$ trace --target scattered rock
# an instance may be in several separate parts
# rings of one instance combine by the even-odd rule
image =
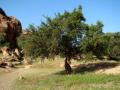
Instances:
[[[24,58],[23,63],[26,65],[31,65],[32,63],[32,62],[31,58]]]
[[[5,47],[1,48],[1,50],[4,58],[5,57],[11,55],[9,54],[9,50],[8,47]]]
[[[24,80],[25,78],[25,76],[24,78],[21,74],[19,77],[19,80]]]
[[[14,66],[12,62],[7,62],[7,66],[10,67],[14,67]]]

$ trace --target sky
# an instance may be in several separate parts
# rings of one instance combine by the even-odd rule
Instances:
[[[83,9],[83,15],[84,15],[86,19],[86,23],[90,24],[94,24],[98,21],[96,20],[102,21],[104,25],[103,30],[105,32],[120,32],[120,0],[0,0],[0,8],[1,8],[5,11],[8,16],[14,16],[21,21],[23,29],[27,28],[29,25],[30,24],[34,24],[36,26],[40,25],[41,21],[45,21],[44,15],[45,16],[55,17],[55,13],[62,13],[66,10],[68,11],[72,11],[73,9],[79,7],[77,6],[81,5]]]

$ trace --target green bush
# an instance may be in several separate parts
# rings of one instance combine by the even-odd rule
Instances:
[[[9,47],[9,42],[8,42],[4,33],[0,33],[0,48],[5,46]]]

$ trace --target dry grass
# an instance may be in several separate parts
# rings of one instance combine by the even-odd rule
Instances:
[[[46,61],[43,63],[36,63],[34,64],[32,70],[31,68],[31,73],[25,74],[24,77],[26,78],[21,80],[17,79],[16,80],[13,86],[14,90],[102,90],[120,90],[120,76],[118,75],[112,75],[100,74],[96,74],[93,72],[85,72],[84,74],[78,73],[79,74],[66,75],[62,75],[59,73],[63,70],[63,66],[61,69],[60,64],[63,63],[63,60],[57,61],[59,60],[54,60],[56,61]],[[75,62],[73,63],[77,63],[79,62]]]

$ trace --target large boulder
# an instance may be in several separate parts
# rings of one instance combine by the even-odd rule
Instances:
[[[13,49],[18,48],[17,39],[17,38],[22,32],[22,27],[20,21],[14,17],[10,16],[7,16],[4,11],[0,8],[0,33],[3,33],[5,36],[7,40],[10,44],[10,48]]]

